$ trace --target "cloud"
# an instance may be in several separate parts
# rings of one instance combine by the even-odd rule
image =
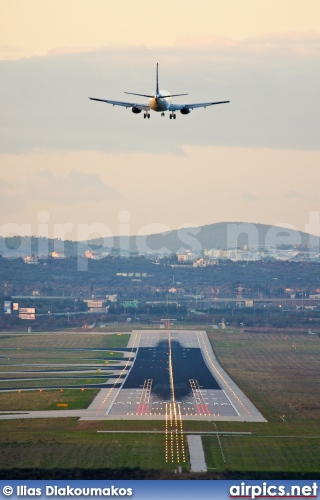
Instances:
[[[1,178],[0,187],[0,209],[2,214],[5,215],[14,214],[18,212],[24,208],[26,204],[23,198],[19,189],[19,184],[17,183],[8,182]]]
[[[56,202],[64,204],[83,203],[91,203],[108,200],[114,200],[121,199],[122,195],[112,187],[105,184],[97,174],[88,174],[84,172],[72,172],[65,175],[56,175],[48,170],[44,170],[37,173],[37,179],[33,178],[28,180],[27,184],[29,195],[31,194],[33,199],[40,201]]]
[[[88,53],[95,52],[97,49],[93,47],[58,47],[60,48],[53,49],[49,51],[48,52],[48,56],[53,56],[69,54],[75,54]]]
[[[4,59],[3,60],[21,57],[22,53],[22,49],[21,48],[5,44],[1,44],[3,45],[0,45],[0,59]]]
[[[88,174],[84,172],[71,172],[64,175],[57,175],[49,170],[42,170],[30,175],[14,184],[1,179],[0,190],[0,206],[2,214],[8,215],[16,213],[27,207],[28,203],[38,201],[63,205],[83,204],[87,204],[110,200],[118,200],[123,198],[122,194],[110,186],[105,184],[97,174]]]
[[[260,200],[259,199],[259,198],[252,194],[248,192],[243,192],[242,195],[242,199],[246,201],[254,203]]]
[[[305,198],[305,197],[302,193],[295,191],[290,191],[286,193],[285,196],[288,199],[292,199]]]
[[[0,153],[16,154],[37,149],[66,150],[95,150],[109,153],[134,152],[181,154],[185,145],[202,146],[252,147],[282,149],[319,150],[320,127],[319,122],[320,106],[318,96],[320,85],[320,37],[288,34],[288,37],[272,36],[240,42],[222,39],[206,40],[198,45],[193,41],[169,48],[149,49],[143,47],[109,48],[93,51],[89,50],[9,61],[0,61],[0,75],[2,86],[0,101],[2,117],[0,131],[1,136]],[[151,120],[144,120],[142,115],[134,115],[130,110],[88,100],[89,96],[105,99],[128,100],[123,91],[146,93],[154,91],[156,62],[160,63],[160,87],[175,93],[190,92],[187,97],[175,98],[175,102],[196,102],[216,100],[231,100],[231,103],[193,111],[187,116],[178,115],[177,120],[171,121],[151,112]],[[133,102],[146,102],[145,98],[131,97]]]
[[[316,33],[287,32],[283,33],[275,33],[262,35],[258,37],[251,37],[240,41],[229,38],[205,35],[201,37],[179,37],[176,42],[176,47],[183,49],[195,50],[202,52],[208,50],[215,51],[215,55],[219,57],[223,55],[226,57],[244,56],[245,55],[250,57],[258,55],[262,55],[268,59],[270,56],[275,60],[282,59],[284,56],[297,58],[314,57],[318,59],[320,54],[320,36]]]

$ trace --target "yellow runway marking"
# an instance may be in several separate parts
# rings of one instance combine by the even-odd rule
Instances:
[[[169,360],[169,371],[171,394],[171,403],[166,403],[166,421],[165,444],[165,450],[166,462],[171,461],[171,464],[175,462],[179,464],[186,461],[183,427],[180,403],[175,402],[174,380],[172,364],[172,358],[171,335],[169,330],[168,332]]]

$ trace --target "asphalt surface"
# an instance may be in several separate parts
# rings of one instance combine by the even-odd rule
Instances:
[[[169,371],[169,346],[168,339],[162,339],[155,347],[151,348],[145,347],[139,348],[136,360],[134,365],[128,376],[123,388],[126,389],[138,388],[143,386],[144,380],[152,378],[153,382],[152,387],[152,393],[159,398],[166,400],[171,399],[171,391]],[[219,385],[205,364],[203,358],[200,347],[191,349],[183,347],[177,340],[171,340],[172,358],[172,364],[175,396],[177,400],[192,396],[192,392],[189,380],[195,378],[203,389],[220,389]]]
[[[140,333],[140,342],[135,361],[117,397],[107,411],[107,415],[132,415],[161,415],[170,418],[172,413],[184,415],[219,416],[237,416],[237,412],[205,362],[197,332],[169,332],[150,331]]]

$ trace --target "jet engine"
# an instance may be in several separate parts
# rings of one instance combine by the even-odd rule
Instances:
[[[132,109],[131,109],[133,113],[138,114],[142,112],[142,109],[139,108],[135,106],[133,106]]]
[[[190,113],[191,111],[191,109],[185,107],[181,109],[180,112],[181,114],[186,115]]]

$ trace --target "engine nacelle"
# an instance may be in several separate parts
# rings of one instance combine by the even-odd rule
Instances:
[[[131,109],[134,114],[138,114],[142,112],[142,109],[139,108],[135,106],[133,106],[132,109]]]
[[[181,114],[186,115],[190,113],[191,111],[191,109],[185,107],[181,109],[180,112]]]

